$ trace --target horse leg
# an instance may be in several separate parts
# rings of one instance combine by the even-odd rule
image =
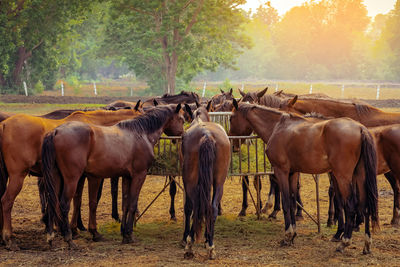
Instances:
[[[334,191],[333,180],[332,175],[334,175],[330,172],[329,174],[328,172],[330,182],[329,191],[328,189],[329,199],[328,218],[327,223],[327,227],[332,227],[335,223],[334,219],[335,211],[335,205],[334,200],[335,196]]]
[[[84,187],[84,185],[86,177],[85,175],[82,175],[78,182],[77,188],[73,199],[73,213],[70,224],[73,237],[73,239],[76,239],[79,235],[77,229],[81,230],[82,231],[86,231],[86,229],[83,225],[81,215],[81,211],[82,195]]]
[[[292,245],[292,241],[295,235],[295,229],[294,231],[295,224],[294,226],[292,225],[293,221],[291,217],[290,206],[291,206],[290,201],[291,197],[290,199],[289,177],[289,173],[286,171],[282,170],[278,168],[275,168],[275,175],[277,179],[282,196],[282,204],[284,216],[285,226],[285,237],[281,242],[281,246],[288,246]]]
[[[294,243],[294,239],[297,235],[296,230],[296,218],[295,213],[296,213],[298,189],[299,174],[297,173],[291,173],[289,177],[289,182],[290,208],[290,212],[291,222],[293,229],[293,233],[291,241],[291,245],[292,244]]]
[[[22,188],[24,179],[28,172],[24,172],[14,176],[11,171],[10,174],[9,183],[1,200],[2,209],[3,213],[3,225],[2,234],[3,240],[6,244],[6,248],[13,251],[20,250],[16,243],[12,239],[12,233],[11,214],[12,208],[16,197],[20,192]]]
[[[398,180],[396,180],[396,174],[392,171],[389,172],[384,174],[387,179],[389,182],[393,190],[394,196],[393,215],[391,222],[392,225],[399,226],[400,224],[400,185]]]
[[[184,215],[185,224],[182,242],[181,243],[184,248],[185,253],[184,254],[184,258],[187,259],[193,258],[194,256],[192,249],[192,247],[194,239],[194,233],[190,227],[191,215],[192,215],[193,207],[193,203],[188,194],[186,192],[185,194],[185,200],[184,211],[185,217]]]
[[[119,217],[118,208],[118,188],[119,178],[118,176],[116,177],[112,177],[110,180],[111,186],[112,204],[112,217],[115,221],[119,222],[121,221]]]
[[[296,196],[296,201],[294,204],[294,209],[297,210],[295,218],[296,218],[296,221],[300,221],[304,220],[302,213],[303,210],[299,207],[298,208],[297,201],[303,208],[303,203],[300,196],[300,190],[301,186],[300,181],[300,173],[293,174],[297,176],[297,182],[296,189],[297,187]]]
[[[120,228],[122,236],[125,231],[125,226],[126,216],[128,212],[127,207],[128,200],[129,195],[129,191],[131,183],[132,180],[130,176],[123,176],[122,181],[122,209],[123,215]]]
[[[169,211],[170,215],[170,219],[175,221],[177,220],[175,214],[175,204],[174,206],[176,191],[177,191],[176,184],[175,180],[170,176],[169,175],[169,180],[171,181],[170,185],[169,192],[171,198],[170,209]]]
[[[270,209],[272,206],[272,198],[274,198],[275,194],[275,187],[274,188],[273,184],[275,185],[274,178],[276,181],[276,179],[273,175],[269,175],[270,185],[270,190],[268,196],[268,198],[265,205],[262,209],[261,212],[265,214],[269,208]]]
[[[212,218],[210,226],[210,229],[206,229],[206,247],[209,259],[215,259],[216,257],[215,247],[213,241],[214,236],[215,226],[216,219],[218,215],[218,205],[222,198],[223,192],[223,183],[218,185],[217,186],[215,182],[213,188],[214,188],[212,204]]]
[[[272,212],[268,217],[274,219],[278,218],[276,217],[277,213],[281,210],[280,206],[281,202],[281,193],[279,187],[279,185],[276,180],[276,178],[274,175],[274,179],[271,180],[271,186],[273,189],[274,203],[274,208]],[[272,203],[272,197],[271,199],[271,205]]]
[[[79,178],[77,179],[72,178],[68,178],[68,176],[64,176],[64,185],[63,190],[60,201],[61,218],[60,227],[61,233],[64,238],[64,241],[67,242],[70,248],[73,249],[77,248],[73,241],[72,240],[72,233],[68,219],[68,214],[70,209],[70,205],[71,201],[75,194],[79,180]],[[81,177],[81,175],[80,175],[76,177]]]
[[[238,215],[239,216],[246,216],[246,210],[248,206],[248,198],[247,193],[248,187],[246,186],[249,184],[249,180],[248,176],[243,176],[242,181],[242,192],[243,196],[242,201],[242,208]],[[246,183],[247,181],[247,184]]]
[[[366,254],[370,254],[371,252],[372,239],[370,231],[370,216],[371,215],[367,214],[364,216],[365,222],[365,242],[363,250],[363,254],[366,255]]]
[[[130,186],[129,194],[128,199],[129,200],[126,204],[126,211],[125,220],[121,223],[124,223],[123,243],[132,243],[133,241],[132,235],[133,229],[133,224],[137,207],[139,195],[141,189],[145,179],[147,173],[147,169],[143,170],[143,171],[136,173],[132,176],[132,180]]]
[[[96,212],[98,204],[98,193],[101,186],[103,185],[104,179],[99,179],[95,177],[88,177],[89,200],[89,211],[90,209],[89,216],[89,231],[92,235],[92,240],[95,242],[101,241],[103,239],[100,233],[98,233],[97,229]]]

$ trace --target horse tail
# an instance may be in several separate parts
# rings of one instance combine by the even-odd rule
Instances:
[[[369,132],[366,127],[363,126],[361,130],[361,136],[362,140],[361,149],[361,157],[364,162],[365,176],[365,183],[366,197],[367,205],[366,205],[368,213],[371,217],[372,223],[372,230],[379,229],[378,201],[377,178],[376,180],[377,166],[377,156],[373,138]]]
[[[196,235],[196,239],[199,240],[203,219],[205,222],[206,231],[210,230],[212,219],[211,194],[211,188],[213,176],[213,169],[214,161],[216,157],[216,142],[210,135],[206,134],[200,140],[199,154],[198,175],[198,183],[195,189],[195,193],[193,209],[193,229]]]
[[[43,181],[42,183],[45,195],[45,201],[47,205],[47,210],[49,218],[53,218],[56,216],[57,219],[61,219],[61,216],[59,208],[59,202],[58,193],[56,189],[56,185],[58,176],[58,168],[56,162],[56,156],[54,142],[54,138],[58,131],[55,130],[48,133],[44,138],[42,148],[42,167]]]
[[[3,132],[5,125],[6,124],[2,124],[1,126],[0,124],[0,199],[4,194],[6,190],[7,186],[8,178],[8,174],[6,166],[4,160],[2,150]],[[0,205],[0,212],[1,210],[1,203]],[[0,217],[2,216],[1,214]]]

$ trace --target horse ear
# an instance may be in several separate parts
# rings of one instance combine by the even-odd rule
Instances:
[[[211,101],[208,101],[206,108],[206,109],[209,113],[211,109],[211,102],[213,101],[209,100]]]
[[[159,104],[156,99],[153,99],[153,102],[154,106],[158,106]]]
[[[191,119],[193,119],[193,115],[191,107],[187,104],[185,102],[185,109],[186,111],[189,115]]]
[[[181,104],[178,104],[176,108],[175,113],[178,113],[179,112],[181,108]]]
[[[265,89],[257,93],[257,97],[260,98],[267,92],[268,88],[267,86]]]
[[[238,110],[238,103],[234,97],[233,99],[233,105],[236,110]]]
[[[293,99],[290,100],[288,104],[288,107],[292,107],[296,102],[298,98],[298,97],[296,94],[293,98]]]
[[[242,95],[243,98],[246,94],[240,89],[238,89],[240,94]]]
[[[196,107],[199,108],[200,106],[200,105],[196,99],[195,101]]]
[[[112,105],[109,109],[109,110],[114,111],[118,110],[113,106]]]
[[[220,91],[223,95],[224,93],[224,92],[221,88]]]
[[[229,92],[229,93],[231,96],[233,92],[233,88],[231,88]]]
[[[135,111],[139,111],[138,110],[140,106],[141,100],[139,99],[134,108]]]
[[[283,92],[283,90],[280,90],[274,93],[276,96],[281,96],[281,95]]]

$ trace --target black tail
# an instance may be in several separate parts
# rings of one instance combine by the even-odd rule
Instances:
[[[196,238],[198,241],[201,233],[202,224],[203,220],[205,221],[206,231],[209,229],[212,221],[211,192],[211,188],[213,176],[213,166],[216,155],[216,145],[214,139],[208,135],[204,135],[200,140],[198,174],[198,182],[197,186],[195,190],[195,194],[193,206],[193,229],[196,234]]]
[[[59,199],[55,184],[56,184],[56,178],[58,178],[58,169],[56,163],[56,157],[54,143],[54,138],[56,134],[56,130],[51,132],[50,132],[45,136],[42,147],[42,162],[43,186],[45,194],[45,198],[47,206],[48,216],[53,219],[55,218],[60,219],[61,217],[59,206]],[[59,220],[52,220],[56,222]]]
[[[0,125],[0,200],[1,198],[5,192],[7,186],[8,178],[8,174],[4,160],[2,152],[2,148],[3,130],[5,126],[6,125]],[[0,206],[0,210],[1,212],[1,208]],[[2,215],[2,214],[0,215],[1,217]]]
[[[364,162],[365,174],[365,186],[367,202],[367,211],[371,217],[372,223],[372,229],[379,228],[378,202],[378,195],[376,174],[377,166],[377,157],[373,139],[371,135],[367,129],[364,126],[361,131],[362,138],[361,153],[361,158]]]

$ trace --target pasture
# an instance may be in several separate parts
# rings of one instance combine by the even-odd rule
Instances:
[[[108,266],[113,264],[146,265],[175,265],[179,264],[192,265],[212,264],[221,265],[376,265],[395,265],[400,259],[400,243],[399,236],[400,230],[389,225],[392,214],[393,196],[389,184],[383,176],[378,176],[379,210],[381,231],[372,235],[373,245],[371,255],[361,255],[364,239],[363,226],[359,233],[354,233],[352,245],[343,254],[335,252],[337,243],[329,242],[336,229],[326,227],[329,182],[326,175],[322,175],[320,181],[321,218],[323,223],[321,235],[317,233],[317,227],[306,215],[304,221],[298,222],[298,235],[294,246],[281,248],[279,242],[284,231],[282,211],[278,215],[277,220],[269,220],[264,214],[262,220],[256,220],[255,209],[250,203],[247,217],[241,218],[236,217],[241,207],[241,184],[238,176],[227,179],[222,200],[223,215],[218,218],[216,223],[215,240],[217,259],[213,261],[208,260],[202,242],[194,246],[195,259],[183,260],[183,249],[180,244],[183,232],[183,202],[182,191],[178,190],[176,202],[177,222],[170,221],[168,212],[169,206],[169,196],[166,190],[141,219],[134,231],[136,242],[126,245],[121,245],[120,225],[111,219],[110,182],[106,181],[97,213],[99,232],[105,236],[105,241],[94,243],[89,233],[83,232],[76,242],[78,250],[69,250],[59,235],[56,239],[55,248],[49,251],[44,230],[44,226],[40,221],[41,216],[36,177],[28,177],[20,194],[17,198],[12,213],[14,232],[21,251],[11,252],[0,246],[0,265],[85,265]],[[89,105],[14,104],[1,104],[0,109],[4,111],[33,114],[41,114],[59,108],[72,108],[93,107]],[[164,185],[165,177],[148,176],[145,182],[139,198],[139,209],[143,210]],[[311,175],[301,175],[301,193],[306,210],[316,217],[315,185]],[[88,204],[87,189],[85,188],[83,202],[82,216],[86,227],[88,220]],[[265,202],[269,186],[268,179],[263,178],[262,202]],[[118,196],[121,204],[121,189]],[[391,111],[400,111],[392,108]]]

